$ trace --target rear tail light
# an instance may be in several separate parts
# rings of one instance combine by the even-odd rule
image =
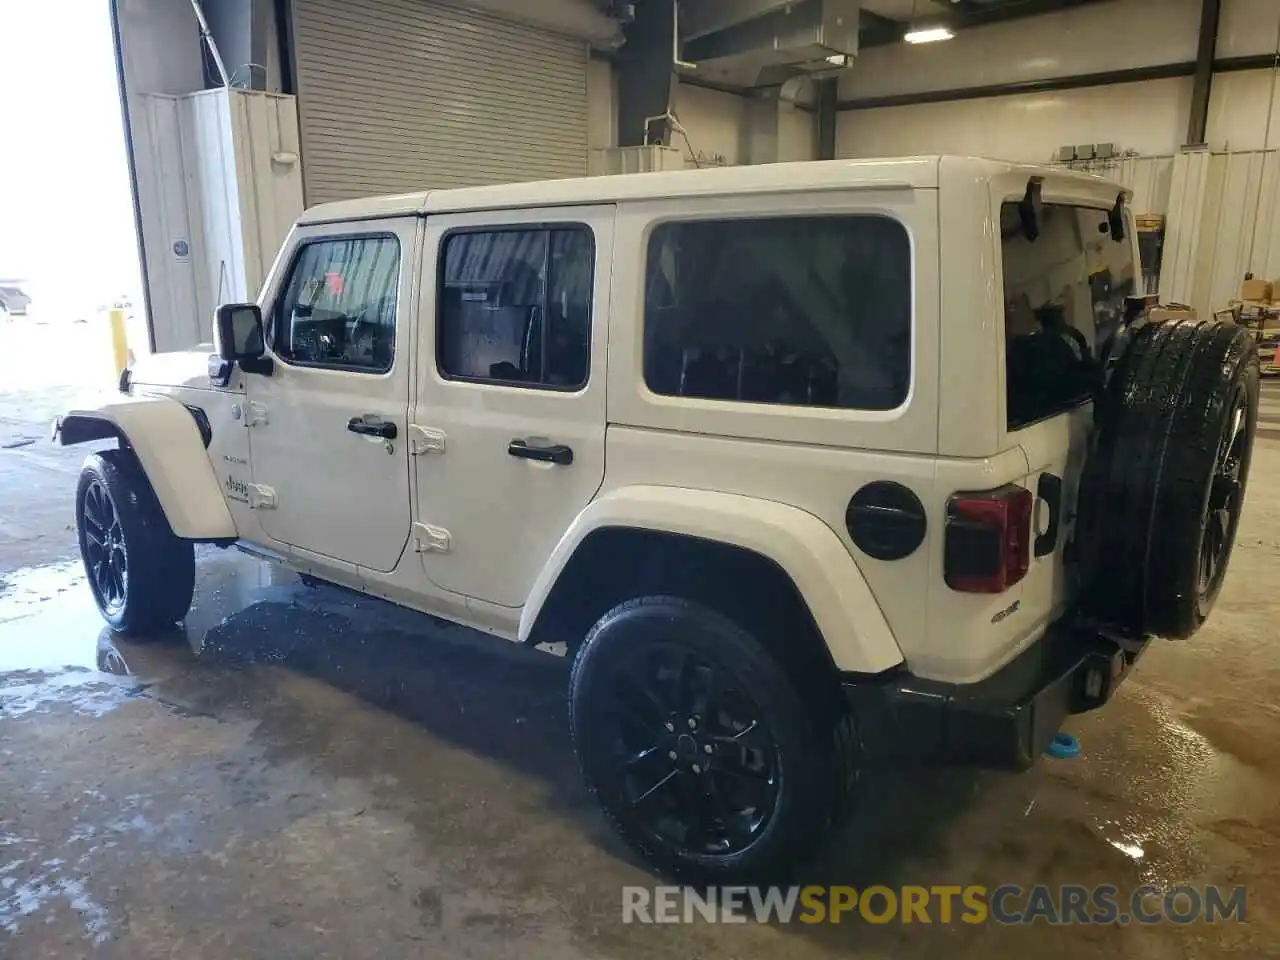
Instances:
[[[1009,485],[992,491],[955,494],[949,502],[945,536],[944,576],[949,587],[960,592],[998,594],[1017,584],[1029,570],[1033,494],[1019,486]]]

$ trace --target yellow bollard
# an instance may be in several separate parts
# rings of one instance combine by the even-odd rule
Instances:
[[[114,372],[117,376],[129,363],[129,355],[125,322],[125,312],[121,309],[110,309],[109,317],[114,365]]]

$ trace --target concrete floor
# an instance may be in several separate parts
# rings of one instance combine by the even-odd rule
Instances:
[[[620,923],[621,886],[655,882],[611,836],[578,781],[565,725],[566,663],[332,589],[312,588],[232,551],[201,548],[196,605],[182,632],[147,644],[126,643],[101,626],[74,554],[70,496],[83,450],[59,451],[45,443],[42,406],[57,402],[57,386],[0,401],[0,439],[34,435],[40,442],[0,451],[0,956],[10,960],[58,957],[159,958],[608,957],[811,958],[1016,958],[1280,956],[1280,750],[1280,653],[1273,642],[1280,605],[1280,442],[1264,438],[1256,452],[1244,526],[1221,603],[1197,639],[1152,650],[1106,710],[1071,721],[1084,755],[1018,775],[953,771],[882,777],[861,816],[808,873],[813,882],[866,884],[1216,884],[1248,886],[1248,924],[1180,927],[809,926],[639,926]],[[1264,416],[1280,425],[1280,389],[1268,388]]]

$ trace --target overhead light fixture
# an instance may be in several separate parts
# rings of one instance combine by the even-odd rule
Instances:
[[[903,38],[906,43],[919,44],[948,40],[954,37],[954,33],[947,26],[915,27],[908,29]]]

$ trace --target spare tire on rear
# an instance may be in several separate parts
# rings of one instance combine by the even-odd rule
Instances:
[[[1075,544],[1081,564],[1083,612],[1123,636],[1186,638],[1196,631],[1208,615],[1221,588],[1238,526],[1256,427],[1260,372],[1255,341],[1248,331],[1231,323],[1177,321],[1148,324],[1134,330],[1095,406],[1095,439],[1081,482]]]

